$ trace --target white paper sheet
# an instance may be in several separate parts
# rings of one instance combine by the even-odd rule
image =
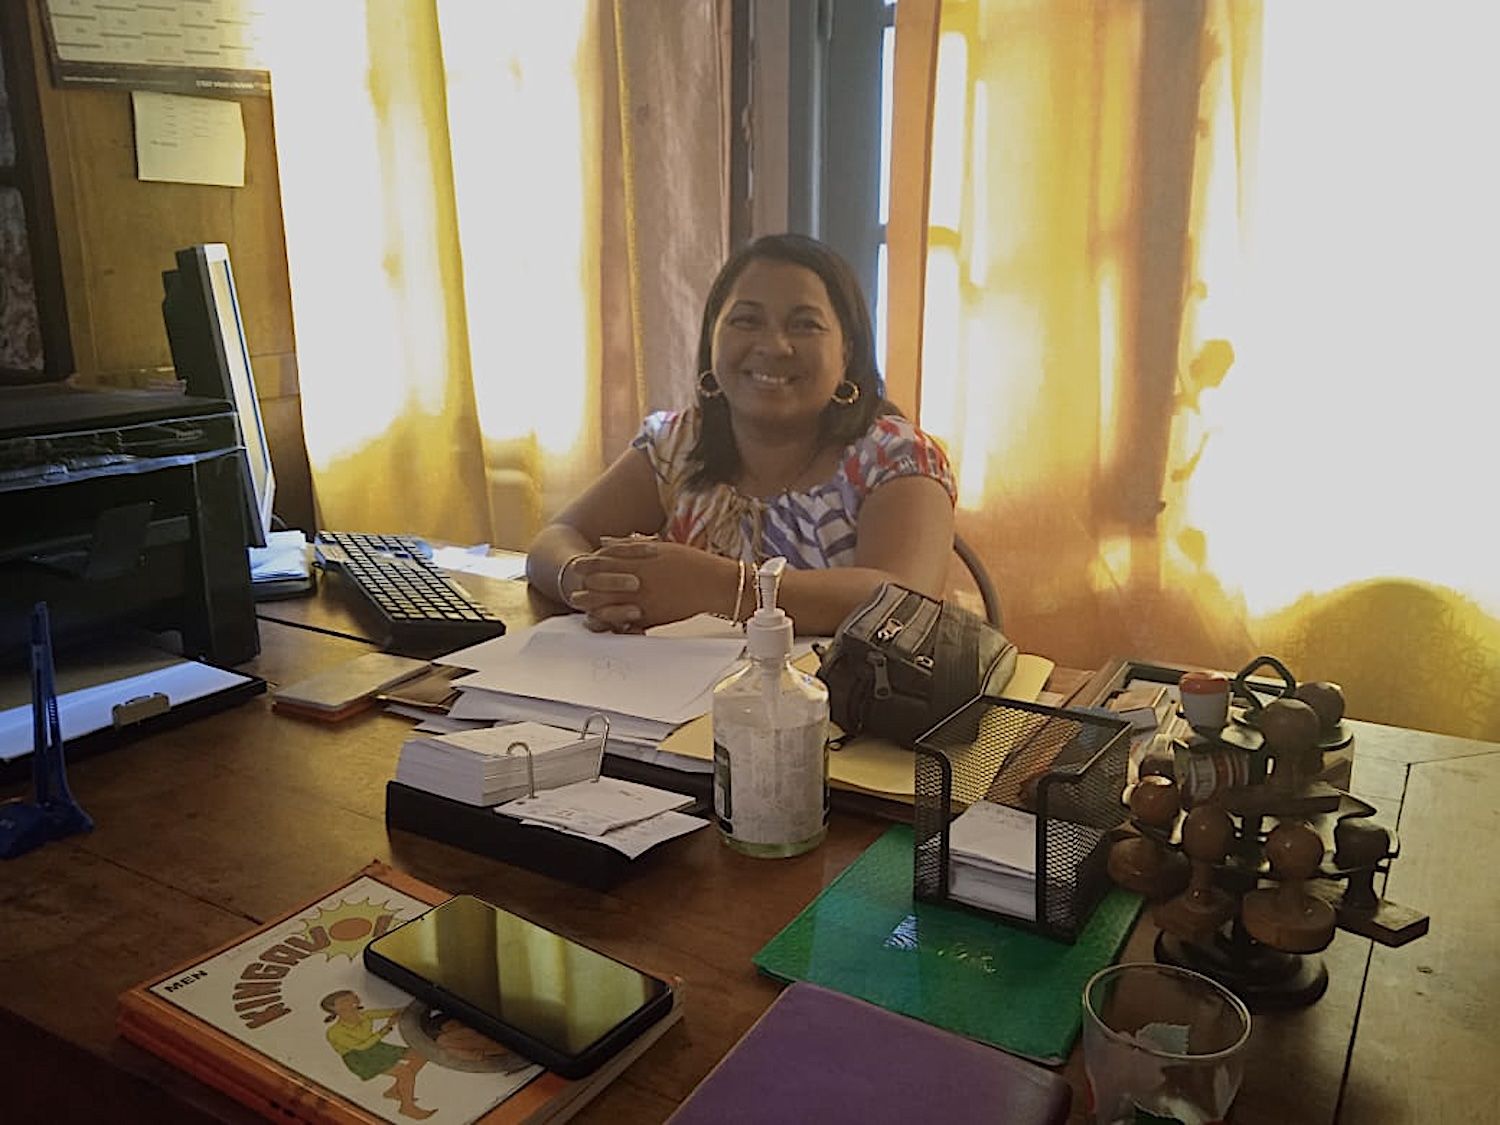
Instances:
[[[611,743],[624,739],[656,743],[676,729],[678,725],[614,712],[605,712],[573,704],[490,691],[482,688],[468,688],[461,691],[449,710],[448,718],[483,723],[532,721],[580,730],[589,714],[602,714],[609,722],[609,735]]]
[[[307,537],[299,530],[293,529],[284,531],[270,531],[266,547],[250,546],[248,550],[252,582],[293,578],[307,578],[310,572]]]
[[[486,543],[467,548],[457,547],[441,547],[434,550],[432,563],[445,571],[467,573],[498,579],[512,580],[525,578],[526,553],[497,549],[491,550]]]
[[[583,837],[609,846],[633,859],[661,842],[707,826],[707,820],[681,812],[670,811],[612,830],[601,835]],[[551,825],[541,825],[569,835],[584,835]]]
[[[683,809],[696,803],[691,796],[621,779],[603,777],[541,790],[532,796],[524,796],[499,805],[496,810],[505,815],[586,836],[596,837],[667,812]]]
[[[132,91],[138,177],[142,181],[180,182],[242,188],[245,183],[245,134],[240,104],[232,100]]]
[[[633,715],[668,723],[683,723],[708,711],[713,687],[732,667],[742,655],[743,641],[737,638],[666,638],[589,632],[577,615],[550,618],[528,630],[521,630],[445,657],[443,662],[476,668],[474,675],[454,681],[459,689],[475,687],[569,704],[579,708]]]

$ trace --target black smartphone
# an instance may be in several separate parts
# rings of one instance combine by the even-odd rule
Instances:
[[[589,1074],[672,1009],[674,991],[668,981],[625,964],[473,896],[459,895],[367,943],[363,955],[366,969],[564,1077],[579,1078]]]

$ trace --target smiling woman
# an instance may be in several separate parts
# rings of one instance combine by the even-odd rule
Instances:
[[[720,271],[705,301],[698,351],[697,402],[687,409],[650,414],[627,451],[536,538],[528,558],[528,577],[543,593],[587,614],[591,627],[630,631],[708,611],[740,621],[754,609],[753,566],[770,557],[783,556],[791,566],[780,587],[780,604],[805,633],[828,633],[884,580],[941,596],[953,540],[954,475],[941,448],[885,401],[866,301],[847,263],[822,243],[798,234],[758,238],[732,256]]]
[[[747,263],[734,286],[734,299],[712,326],[711,366],[701,375],[700,386],[708,401],[723,403],[716,416],[728,422],[739,438],[730,450],[747,444],[753,453],[761,443],[773,447],[790,443],[812,442],[812,460],[824,449],[819,434],[824,419],[838,417],[823,410],[832,402],[847,410],[856,405],[861,394],[859,384],[844,377],[849,348],[838,319],[830,315],[825,287],[816,273],[789,262],[760,257]],[[774,493],[797,482],[783,468],[781,478],[753,479],[755,470],[741,453],[740,461],[753,494]]]

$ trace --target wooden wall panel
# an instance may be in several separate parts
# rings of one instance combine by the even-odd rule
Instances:
[[[38,0],[28,0],[33,51],[76,371],[82,384],[139,383],[171,376],[171,358],[161,314],[161,271],[173,267],[175,249],[205,241],[229,245],[245,327],[278,479],[278,512],[290,525],[312,529],[314,516],[310,476],[302,437],[293,327],[271,104],[269,97],[240,97],[246,136],[246,185],[241,188],[137,181],[130,91],[55,86],[52,81]]]

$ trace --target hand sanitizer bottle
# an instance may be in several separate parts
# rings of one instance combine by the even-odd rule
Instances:
[[[722,838],[733,849],[756,857],[783,857],[805,853],[818,845],[825,836],[828,805],[826,736],[829,711],[826,685],[791,665],[793,622],[777,605],[779,582],[787,560],[778,556],[765,562],[757,571],[758,608],[746,625],[748,663],[724,678],[714,689],[712,708],[715,813]]]

